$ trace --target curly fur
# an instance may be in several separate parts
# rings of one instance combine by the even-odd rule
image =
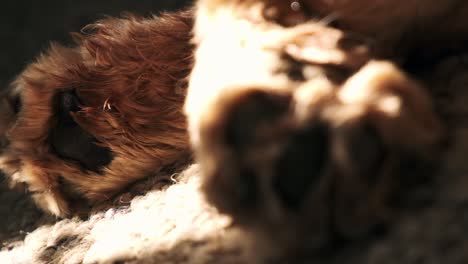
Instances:
[[[19,97],[22,107],[7,134],[9,145],[1,157],[1,168],[14,182],[26,182],[29,190],[39,206],[56,215],[63,216],[83,210],[99,201],[105,200],[134,181],[149,176],[189,155],[185,120],[181,110],[184,99],[186,80],[192,64],[192,48],[189,41],[192,21],[189,11],[175,14],[164,14],[160,17],[147,19],[131,16],[119,19],[109,18],[86,27],[81,34],[75,34],[78,46],[70,48],[54,44],[22,73],[12,85],[9,97]],[[112,162],[99,173],[87,170],[75,162],[58,157],[51,147],[50,140],[51,131],[57,124],[57,115],[52,108],[54,96],[63,91],[73,91],[80,100],[80,110],[71,114],[74,121],[85,131],[95,137],[98,145],[108,148],[114,155]]]

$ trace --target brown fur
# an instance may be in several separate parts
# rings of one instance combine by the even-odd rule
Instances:
[[[154,174],[165,166],[170,165],[189,155],[185,122],[181,109],[185,95],[186,79],[192,64],[192,48],[189,42],[192,20],[189,11],[146,19],[131,16],[124,18],[108,18],[85,28],[83,32],[92,31],[92,33],[75,34],[78,46],[70,48],[54,44],[22,73],[14,83],[10,93],[21,98],[22,108],[7,135],[9,146],[1,157],[1,168],[14,182],[25,182],[38,205],[51,213],[61,216],[67,215],[109,198],[118,191],[137,180]],[[52,109],[52,100],[59,92],[73,90],[82,102],[81,110],[71,115],[81,128],[96,138],[100,145],[110,149],[114,156],[112,162],[99,173],[84,170],[79,164],[62,159],[53,153],[50,144],[50,130],[55,125],[56,115]]]

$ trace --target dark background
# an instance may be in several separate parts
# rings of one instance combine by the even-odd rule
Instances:
[[[51,41],[56,41],[66,45],[71,45],[71,39],[68,32],[77,32],[84,26],[108,15],[113,16],[118,16],[124,12],[130,12],[144,16],[148,16],[164,11],[170,11],[190,6],[191,1],[183,0],[56,0],[6,0],[0,7],[0,89],[7,86],[9,82],[15,78],[28,63],[32,62],[37,55],[48,47]],[[24,193],[8,190],[0,172],[0,246],[7,241],[32,230],[42,222],[37,219],[52,220],[45,217],[32,203]]]
[[[50,41],[56,41],[66,44],[70,44],[69,32],[78,31],[87,24],[102,18],[106,15],[117,16],[126,11],[146,16],[164,11],[176,10],[190,5],[192,1],[184,0],[9,0],[3,2],[0,8],[0,87],[4,87],[9,82],[24,68],[26,64],[34,60],[35,56],[49,45]]]

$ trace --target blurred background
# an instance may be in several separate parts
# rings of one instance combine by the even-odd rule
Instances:
[[[83,26],[107,15],[116,16],[126,11],[146,16],[164,11],[176,10],[190,5],[192,1],[184,0],[71,0],[14,0],[12,1],[4,1],[0,10],[0,87],[3,87],[23,69],[27,63],[31,62],[38,53],[46,48],[51,41],[56,41],[66,44],[70,43],[69,31],[79,31]]]
[[[123,12],[130,12],[141,15],[146,16],[164,11],[170,11],[188,7],[192,1],[184,0],[64,0],[13,0],[3,2],[0,11],[0,89],[5,86],[20,73],[25,66],[32,61],[40,52],[48,47],[51,41],[56,41],[68,45],[72,44],[69,32],[77,32],[84,26],[108,15],[113,16],[118,16]],[[5,185],[4,178],[0,174],[0,246],[10,240],[23,235],[32,230],[44,219],[45,222],[53,220],[43,214],[36,208],[25,194],[9,190]]]

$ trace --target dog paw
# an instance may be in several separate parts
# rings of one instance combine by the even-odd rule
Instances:
[[[211,19],[209,24],[202,18],[195,29],[196,57],[185,105],[192,145],[204,178],[203,189],[208,200],[223,213],[231,215],[234,221],[254,235],[255,239],[262,238],[280,243],[281,247],[269,248],[322,248],[339,238],[351,239],[364,236],[390,222],[397,215],[393,199],[406,189],[406,180],[417,178],[417,164],[432,160],[438,154],[443,132],[442,125],[432,109],[432,103],[425,89],[404,74],[390,62],[373,60],[372,48],[365,42],[336,29],[312,22],[286,27],[245,17],[240,4],[236,12],[228,13],[198,9],[199,17]],[[218,37],[227,30],[233,33],[223,38]],[[221,27],[216,27],[217,18],[223,22]]]
[[[403,74],[391,62],[371,61],[361,68],[340,85],[335,86],[324,80],[310,80],[292,89],[274,89],[262,86],[243,87],[236,89],[226,89],[199,120],[197,138],[194,145],[196,154],[204,175],[204,189],[208,200],[222,212],[231,215],[238,224],[251,231],[259,232],[269,239],[282,241],[291,246],[296,242],[310,246],[322,246],[337,237],[349,239],[360,237],[391,220],[392,216],[391,200],[401,187],[401,176],[408,167],[407,157],[412,157],[412,162],[429,160],[436,154],[443,132],[441,124],[433,112],[430,99],[423,88]]]

